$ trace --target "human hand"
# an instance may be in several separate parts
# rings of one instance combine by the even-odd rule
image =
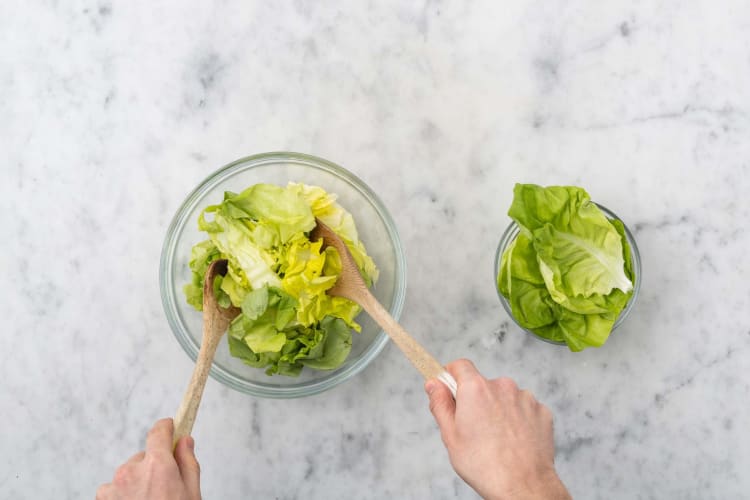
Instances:
[[[148,433],[146,441],[146,449],[136,454],[116,470],[112,482],[99,487],[96,494],[96,500],[200,500],[200,469],[194,454],[194,440],[189,436],[180,439],[173,454],[172,450],[173,430],[173,419],[167,418],[158,421]]]
[[[457,393],[455,401],[448,388],[436,380],[430,380],[424,385],[430,399],[430,409],[437,422],[452,465],[461,478],[486,499],[570,499],[569,495],[558,477],[554,467],[554,448],[552,415],[548,408],[538,402],[530,392],[519,390],[514,381],[508,378],[486,379],[477,370],[471,361],[458,359],[445,367],[457,381]]]

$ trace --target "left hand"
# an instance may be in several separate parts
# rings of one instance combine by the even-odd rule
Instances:
[[[200,500],[200,469],[194,453],[194,442],[191,436],[181,438],[172,454],[172,444],[174,428],[172,418],[158,420],[148,433],[146,441],[146,449],[136,454],[116,470],[112,482],[100,486],[96,494],[96,500]]]

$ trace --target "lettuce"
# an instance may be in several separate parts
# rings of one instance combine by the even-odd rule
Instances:
[[[327,296],[326,291],[332,287],[341,271],[341,261],[334,247],[322,248],[322,241],[309,241],[309,232],[314,228],[316,216],[339,234],[348,246],[369,286],[377,280],[378,270],[359,238],[352,216],[336,202],[336,197],[319,187],[292,183],[285,187],[259,183],[239,193],[226,192],[222,203],[204,208],[198,219],[198,228],[208,234],[208,239],[192,247],[190,265],[193,280],[184,287],[187,302],[198,310],[202,308],[203,279],[208,265],[215,259],[228,259],[228,273],[214,282],[214,291],[221,306],[237,306],[241,311],[228,328],[229,352],[253,367],[266,368],[266,373],[297,376],[305,365],[313,369],[328,370],[341,366],[351,350],[351,330],[362,330],[355,320],[361,309],[357,304],[344,298]]]
[[[544,338],[556,341],[563,341],[574,351],[600,346],[606,341],[618,316],[632,295],[634,278],[630,250],[622,223],[616,220],[609,220],[591,200],[584,189],[576,187],[543,187],[527,184],[516,184],[514,191],[514,198],[508,213],[519,225],[520,233],[503,253],[498,280],[498,288],[501,294],[508,299],[513,316],[521,326]]]
[[[289,188],[304,198],[310,206],[314,216],[320,220],[340,236],[347,245],[357,265],[363,273],[367,285],[371,286],[378,278],[378,270],[372,259],[367,253],[363,244],[359,239],[352,215],[343,209],[336,201],[336,196],[326,192],[320,187],[301,184],[290,184]]]

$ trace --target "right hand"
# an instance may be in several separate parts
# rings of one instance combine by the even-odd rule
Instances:
[[[424,385],[430,399],[430,409],[437,422],[452,465],[461,477],[485,499],[571,499],[554,469],[554,449],[552,415],[548,408],[538,402],[530,392],[519,390],[514,381],[508,378],[486,379],[477,370],[471,361],[458,359],[445,367],[457,381],[457,393],[455,401],[447,388],[437,380],[430,380]]]

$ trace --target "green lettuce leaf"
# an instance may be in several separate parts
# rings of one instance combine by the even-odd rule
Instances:
[[[528,184],[517,184],[514,190],[514,199],[508,214],[519,224],[524,234],[531,237],[538,256],[540,270],[553,299],[560,303],[569,298],[580,296],[587,298],[595,294],[607,295],[616,288],[628,293],[632,288],[632,283],[625,274],[621,238],[617,231],[597,206],[589,200],[589,195],[582,188],[570,187],[544,187]]]
[[[611,219],[610,222],[614,227],[620,236],[623,250],[624,270],[627,277],[634,284],[636,278],[633,271],[633,267],[631,249],[627,239],[624,224],[619,220],[615,219]]]
[[[261,221],[266,230],[276,230],[281,243],[286,243],[292,236],[311,231],[315,225],[313,213],[306,200],[292,190],[269,184],[255,184],[236,196],[229,197],[225,202],[228,206],[239,209],[247,215],[247,217],[256,221]]]
[[[315,328],[298,325],[289,330],[274,333],[272,325],[267,322],[255,322],[249,333],[245,334],[245,325],[238,327],[228,336],[230,352],[233,356],[241,358],[248,365],[260,368],[265,368],[268,375],[277,374],[296,376],[304,366],[320,370],[331,370],[340,366],[346,359],[351,351],[352,341],[351,330],[342,319],[326,316]],[[236,333],[242,329],[244,338],[237,338]],[[235,320],[234,325],[240,325],[247,320]],[[282,342],[281,335],[285,336]]]
[[[336,201],[336,195],[328,193],[320,187],[301,184],[290,183],[288,188],[293,191],[299,193],[307,202],[311,208],[313,215],[320,220],[340,236],[349,249],[368,286],[378,280],[378,270],[372,259],[367,253],[365,246],[359,239],[353,216],[342,208]]]
[[[577,352],[589,347],[600,347],[607,339],[617,316],[613,314],[594,314],[582,315],[563,308],[559,308],[559,318],[552,324],[530,330],[543,337],[558,341],[565,341],[571,351]]]
[[[520,233],[503,255],[502,266],[498,283],[502,294],[508,298],[513,316],[521,326],[544,338],[559,342],[566,342],[572,351],[579,351],[587,347],[600,346],[606,339],[616,318],[616,314],[606,310],[601,314],[581,314],[571,311],[553,300],[542,278],[539,270],[533,245],[526,236]],[[617,289],[611,293],[625,295]]]
[[[191,251],[191,258],[189,262],[189,266],[191,270],[191,282],[184,286],[184,292],[188,303],[199,311],[202,311],[203,303],[203,282],[206,271],[211,262],[220,258],[220,253],[211,240],[207,240],[194,245]]]
[[[509,302],[513,316],[521,326],[544,338],[566,343],[572,351],[601,346],[606,341],[619,314],[632,296],[633,272],[631,255],[623,224],[618,220],[611,221],[592,203],[584,190],[573,187],[559,187],[543,188],[532,185],[517,185],[514,191],[514,199],[509,213],[522,230],[503,253],[498,278],[498,290]]]
[[[207,233],[209,239],[192,248],[190,265],[193,279],[185,287],[186,300],[197,309],[202,308],[202,289],[205,272],[211,261],[222,258],[228,260],[227,274],[216,278],[213,290],[222,308],[233,305],[242,311],[231,323],[227,334],[230,353],[250,366],[265,368],[267,374],[298,375],[304,366],[322,370],[333,369],[343,364],[351,349],[351,332],[362,330],[355,320],[361,309],[356,303],[340,297],[331,297],[326,294],[341,273],[341,261],[334,247],[322,248],[322,241],[309,241],[309,231],[315,226],[315,217],[319,217],[341,236],[350,249],[367,283],[371,284],[377,279],[378,271],[358,236],[353,217],[335,202],[336,197],[317,187],[294,183],[284,187],[257,184],[239,193],[225,192],[222,203],[204,208],[198,219],[199,229]]]
[[[303,357],[295,358],[306,366],[322,370],[328,370],[333,369],[341,365],[348,356],[351,350],[352,344],[352,338],[351,331],[343,320],[328,316],[320,323],[320,330],[324,332],[322,345],[322,349],[314,353],[309,352]]]
[[[219,283],[220,283],[219,288],[229,299],[231,305],[239,306],[243,301],[245,296],[249,291],[241,285],[238,276],[238,272],[233,269],[230,264],[227,275],[223,276]],[[227,307],[222,304],[221,303],[222,307]]]
[[[530,240],[523,234],[519,234],[502,256],[500,275],[498,281],[501,293],[509,299],[512,314],[522,327],[530,329],[536,328],[551,324],[556,320],[558,307],[551,298],[540,272],[535,252]]]

